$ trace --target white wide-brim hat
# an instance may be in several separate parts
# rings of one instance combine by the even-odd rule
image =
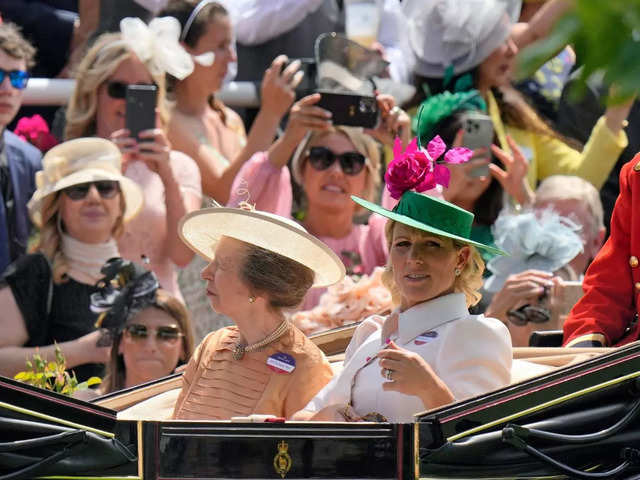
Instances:
[[[403,0],[403,11],[407,19],[408,39],[415,62],[414,70],[417,74],[430,78],[443,78],[447,69],[451,66],[455,75],[466,72],[481,64],[510,34],[511,24],[516,21],[520,11],[521,0]]]
[[[85,183],[106,180],[119,182],[120,189],[125,201],[125,209],[122,220],[126,223],[137,215],[143,206],[144,200],[143,192],[136,182],[122,175],[121,170],[121,153],[116,145],[108,140],[100,138],[79,138],[59,144],[48,151],[42,159],[43,170],[36,173],[36,190],[28,204],[29,210],[32,220],[37,226],[41,226],[41,209],[45,198],[52,194],[68,187]]]
[[[247,210],[239,208],[215,207],[193,211],[181,219],[178,231],[181,239],[196,253],[209,261],[213,260],[216,244],[223,235],[246,243],[260,247],[295,261],[311,269],[315,275],[313,287],[324,287],[334,284],[345,276],[345,267],[337,255],[325,244],[310,234],[301,226],[294,221],[271,213],[255,210]]]

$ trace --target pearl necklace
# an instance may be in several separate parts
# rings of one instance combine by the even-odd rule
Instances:
[[[270,334],[261,341],[248,345],[239,341],[235,346],[233,352],[233,360],[241,360],[245,353],[249,353],[260,350],[279,339],[281,337],[286,333],[289,327],[289,322],[285,318],[278,327]]]

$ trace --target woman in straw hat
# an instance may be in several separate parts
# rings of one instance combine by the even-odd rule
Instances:
[[[197,348],[184,374],[182,390],[175,406],[174,419],[223,419],[254,414],[269,414],[287,418],[301,408],[331,379],[332,371],[322,352],[285,317],[285,310],[297,307],[311,286],[329,286],[344,277],[344,266],[331,250],[293,221],[276,215],[251,209],[211,208],[189,214],[182,220],[180,232],[183,239],[196,253],[210,262],[201,275],[207,282],[206,291],[213,309],[230,317],[236,325],[223,328],[208,335]]]
[[[76,84],[67,108],[65,139],[93,136],[109,139],[115,142],[123,154],[123,174],[143,186],[145,205],[139,216],[127,226],[119,241],[119,248],[124,258],[137,262],[144,256],[149,262],[149,267],[157,276],[163,288],[182,300],[178,284],[176,267],[186,266],[194,255],[179,239],[177,229],[179,218],[201,206],[200,172],[195,162],[188,156],[173,150],[165,128],[169,120],[165,96],[165,73],[184,79],[194,69],[194,60],[179,44],[180,25],[175,18],[156,18],[147,26],[139,18],[126,18],[121,21],[119,33],[108,33],[98,37],[79,65],[76,74]],[[127,87],[133,84],[157,87],[156,127],[143,130],[136,138],[125,126]]]
[[[387,318],[369,318],[359,326],[347,351],[344,370],[293,418],[321,420],[386,420],[394,422],[410,422],[415,413],[498,388],[509,383],[512,353],[509,332],[500,321],[479,315],[470,315],[468,308],[478,302],[484,265],[477,248],[503,253],[492,247],[469,239],[474,214],[445,201],[409,189],[417,187],[425,191],[424,178],[414,167],[408,176],[406,167],[424,162],[419,153],[406,154],[390,163],[386,179],[390,193],[400,196],[399,202],[392,211],[357,197],[352,197],[357,204],[389,219],[385,229],[390,255],[383,278],[397,307]]]
[[[102,374],[104,362],[108,360],[109,346],[96,347],[100,332],[95,330],[96,315],[89,308],[91,294],[97,291],[95,284],[102,276],[100,269],[109,258],[119,256],[116,239],[122,232],[125,224],[137,214],[143,203],[142,192],[136,183],[121,175],[121,154],[117,147],[108,140],[93,138],[82,138],[63,143],[49,150],[43,159],[43,170],[36,174],[37,189],[29,203],[32,220],[41,229],[36,253],[24,256],[13,264],[5,271],[0,292],[0,306],[4,314],[0,317],[0,330],[4,333],[0,342],[0,373],[11,376],[24,368],[26,359],[37,351],[45,358],[52,358],[56,342],[65,356],[67,367],[74,369],[79,380]]]

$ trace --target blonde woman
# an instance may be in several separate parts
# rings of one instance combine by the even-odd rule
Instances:
[[[25,361],[38,350],[41,356],[52,359],[56,342],[66,357],[67,366],[75,371],[80,382],[94,375],[102,376],[104,362],[108,361],[110,347],[96,347],[100,332],[95,330],[96,315],[89,310],[90,295],[98,290],[94,285],[102,276],[100,269],[108,259],[119,256],[116,240],[127,224],[142,209],[143,195],[136,183],[121,174],[121,152],[111,141],[94,138],[82,138],[60,144],[49,151],[43,159],[43,170],[36,175],[37,189],[29,204],[30,214],[35,224],[41,227],[39,243],[35,253],[24,256],[8,267],[5,272],[0,290],[0,304],[3,314],[0,318],[0,375],[11,376],[25,368]]]
[[[384,230],[386,219],[373,215],[367,224],[355,223],[354,217],[363,211],[351,201],[350,196],[355,195],[374,201],[379,191],[380,177],[380,148],[377,142],[361,128],[337,126],[331,124],[330,113],[315,105],[320,99],[320,93],[303,98],[293,105],[285,133],[268,151],[256,154],[239,172],[232,188],[231,206],[247,200],[257,208],[288,217],[292,215],[293,196],[291,174],[302,190],[304,214],[296,216],[308,231],[324,242],[341,258],[349,273],[370,274],[375,267],[386,264],[387,252]],[[405,124],[404,132],[409,133],[409,118],[396,108],[392,113],[386,111],[380,128],[387,133],[386,137],[391,141],[388,130],[399,130]],[[309,309],[317,304],[322,290],[311,290],[301,309]],[[291,172],[286,165],[293,153]]]
[[[66,139],[92,135],[113,140],[123,153],[123,173],[143,187],[146,205],[136,220],[127,226],[119,244],[122,257],[139,263],[143,257],[149,260],[149,267],[157,276],[163,288],[182,300],[177,281],[176,267],[186,266],[194,255],[178,240],[177,227],[178,220],[187,213],[201,206],[200,173],[193,159],[177,151],[173,151],[164,128],[169,120],[165,99],[165,73],[169,72],[176,76],[187,76],[193,68],[193,60],[178,44],[179,25],[174,18],[154,19],[148,27],[138,19],[125,19],[121,24],[121,33],[105,34],[98,38],[78,67],[76,74],[76,85],[67,110]],[[157,128],[142,131],[137,140],[125,128],[125,99],[126,87],[132,84],[156,84],[158,93],[156,114]]]
[[[478,302],[484,265],[477,248],[488,249],[500,254],[499,250],[469,239],[474,215],[443,200],[407,189],[392,212],[358,197],[353,198],[356,203],[391,220],[387,223],[386,234],[390,256],[383,279],[391,291],[397,309],[387,317],[370,318],[360,325],[348,349],[344,368],[294,419],[353,421],[364,420],[399,422],[411,422],[416,413],[496,389],[509,384],[512,354],[509,334],[503,323],[495,319],[469,314],[468,308]]]

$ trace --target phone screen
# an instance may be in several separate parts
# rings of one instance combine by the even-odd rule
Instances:
[[[137,138],[141,131],[155,128],[155,113],[157,102],[157,86],[153,85],[128,85],[126,91],[126,117],[125,122],[126,128],[130,131],[131,137]]]
[[[319,91],[321,95],[321,99],[316,105],[332,113],[332,122],[336,125],[354,126],[366,128],[375,128],[379,119],[379,112],[377,102],[375,97],[366,96],[354,94],[349,94],[333,92]]]

